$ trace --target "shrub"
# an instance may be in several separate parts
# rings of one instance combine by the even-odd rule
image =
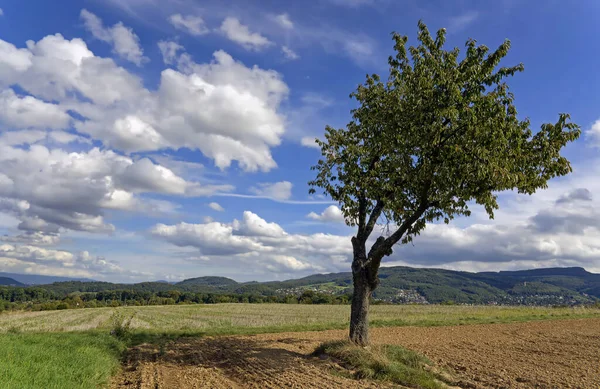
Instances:
[[[112,322],[110,334],[114,336],[118,339],[124,341],[130,340],[132,335],[131,324],[135,314],[133,314],[127,318],[122,314],[115,311],[111,317],[111,322]]]

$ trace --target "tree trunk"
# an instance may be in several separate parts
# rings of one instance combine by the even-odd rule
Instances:
[[[356,344],[362,346],[366,346],[369,342],[368,312],[370,299],[372,292],[369,283],[367,279],[367,275],[364,269],[360,269],[357,273],[353,271],[353,279],[354,289],[351,307],[350,334],[350,340]]]
[[[370,300],[372,292],[377,287],[377,270],[372,271],[372,264],[368,264],[365,242],[353,237],[352,241],[353,247],[353,261],[352,265],[353,279],[353,286],[354,288],[351,309],[350,331],[349,336],[351,341],[358,345],[365,346],[369,343],[368,313]]]

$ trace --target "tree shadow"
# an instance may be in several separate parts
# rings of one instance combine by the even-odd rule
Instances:
[[[279,382],[283,384],[283,379],[290,379],[290,372],[304,373],[310,375],[321,361],[310,356],[314,348],[312,343],[306,340],[290,338],[283,338],[276,340],[266,340],[250,337],[216,337],[214,338],[180,338],[176,340],[163,340],[157,343],[145,343],[132,347],[127,354],[125,360],[125,371],[133,371],[141,364],[148,363],[159,364],[166,367],[171,366],[178,369],[195,368],[216,369],[227,378],[240,383],[257,382]]]

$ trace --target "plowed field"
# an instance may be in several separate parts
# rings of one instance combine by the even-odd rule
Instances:
[[[600,318],[522,323],[433,327],[403,327],[377,328],[372,330],[372,341],[377,343],[399,344],[422,353],[453,374],[464,388],[600,388]],[[184,338],[161,347],[150,345],[142,345],[130,350],[123,372],[114,382],[113,388],[323,388],[364,388],[389,387],[380,383],[353,380],[336,373],[343,369],[333,362],[308,356],[321,341],[345,338],[346,331],[324,331],[317,332],[290,333],[204,338]]]

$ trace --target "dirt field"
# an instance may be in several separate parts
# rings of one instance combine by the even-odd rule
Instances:
[[[463,388],[600,388],[600,318],[522,323],[437,327],[398,327],[372,329],[373,341],[379,343],[399,344],[423,353],[441,366],[454,373]],[[196,339],[183,339],[168,344],[162,348],[150,345],[143,345],[131,350],[124,373],[115,380],[113,388],[283,388],[365,388],[386,387],[372,382],[351,380],[335,372],[342,369],[332,362],[308,356],[321,341],[342,338],[346,335],[345,331],[269,334],[253,336],[223,337]]]

